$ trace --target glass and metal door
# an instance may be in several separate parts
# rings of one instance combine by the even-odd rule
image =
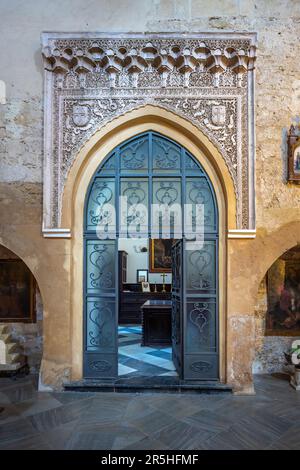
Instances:
[[[84,230],[84,313],[83,317],[84,341],[84,378],[117,378],[118,366],[118,348],[117,335],[118,313],[118,264],[117,241],[119,237],[164,238],[164,214],[154,224],[153,205],[169,208],[179,205],[182,209],[181,220],[185,221],[187,215],[191,215],[188,226],[182,222],[182,232],[171,229],[170,238],[181,239],[176,245],[173,287],[173,319],[176,323],[173,340],[173,357],[181,376],[186,379],[218,379],[218,373],[218,268],[217,242],[218,238],[218,211],[214,192],[207,175],[197,160],[183,147],[156,132],[147,132],[136,136],[117,147],[103,160],[92,179],[86,196]],[[194,225],[195,209],[199,204],[204,206],[204,246],[200,249],[186,250],[190,233]],[[114,217],[108,216],[107,206],[114,209]],[[126,210],[121,206],[124,198],[128,201]],[[172,228],[175,220],[170,209]],[[102,228],[101,240],[98,232],[99,224]],[[133,225],[137,233],[132,235]],[[153,235],[153,225],[156,233]]]
[[[172,316],[171,320],[172,332],[172,359],[179,377],[183,379],[183,365],[182,336],[183,314],[182,284],[183,275],[182,268],[182,263],[183,259],[182,254],[183,239],[176,241],[172,247],[172,298],[171,296],[172,304]]]
[[[219,377],[219,356],[218,333],[217,268],[216,264],[217,256],[217,238],[204,240],[203,246],[199,248],[191,241],[183,240],[182,260],[183,270],[183,330],[183,368],[184,372],[183,377],[186,380],[217,380]]]
[[[117,240],[102,240],[86,239],[85,244],[86,261],[85,278],[84,333],[84,359],[83,368],[85,377],[94,378],[115,378],[118,374],[117,312],[118,302],[117,281],[118,269],[116,269],[117,251]]]
[[[216,262],[216,240],[206,240],[200,248],[194,242],[183,239],[177,241],[172,248],[172,358],[178,374],[181,379],[188,380],[217,380],[219,375],[218,331]]]

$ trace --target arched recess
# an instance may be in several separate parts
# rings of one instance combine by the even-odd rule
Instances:
[[[38,267],[32,256],[25,257],[22,252],[22,249],[14,242],[17,240],[17,236],[12,239],[7,239],[0,235],[0,246],[2,246],[13,253],[24,262],[33,275],[38,286],[41,296],[44,305],[44,296],[42,283],[40,281],[37,268]],[[34,249],[33,245],[28,251],[30,254]]]
[[[4,285],[1,286],[9,290],[8,299],[12,299],[14,303],[9,300],[6,309],[4,306],[4,312],[12,306],[13,312],[21,306],[15,317],[6,316],[5,319],[0,318],[0,322],[5,329],[4,332],[10,335],[9,343],[15,343],[12,355],[7,349],[8,355],[14,364],[23,361],[18,355],[27,357],[25,363],[28,367],[29,372],[35,374],[40,373],[43,355],[43,302],[42,295],[39,284],[36,277],[36,273],[32,264],[22,257],[13,243],[5,242],[1,238],[0,249],[1,268],[6,271]],[[26,299],[21,300],[12,288],[14,283],[13,279],[18,279],[18,282],[26,283]],[[25,304],[28,309],[27,315],[20,316]],[[7,279],[12,279],[11,283],[7,285]],[[24,265],[27,269],[23,269]]]
[[[283,328],[277,332],[267,324],[269,316],[268,311],[270,307],[268,303],[268,283],[278,288],[284,285],[284,280],[282,277],[282,266],[278,263],[282,263],[284,258],[289,258],[289,256],[294,250],[298,252],[296,257],[293,256],[294,262],[296,258],[300,268],[300,222],[291,222],[281,227],[271,234],[259,240],[265,246],[269,246],[265,257],[263,258],[258,270],[257,283],[255,284],[253,308],[255,315],[255,352],[253,366],[253,373],[262,373],[283,372],[287,370],[285,366],[284,351],[288,350],[293,340],[299,338],[300,336],[291,330]]]
[[[143,132],[153,131],[171,139],[187,149],[200,163],[213,185],[219,210],[219,251],[220,255],[219,264],[219,272],[220,294],[219,300],[220,312],[220,377],[222,382],[226,382],[226,323],[227,271],[227,229],[236,229],[236,200],[233,182],[223,157],[218,150],[201,131],[188,121],[169,111],[157,106],[148,105],[129,112],[115,119],[95,133],[79,152],[68,175],[63,194],[61,223],[62,227],[71,227],[72,258],[71,289],[72,325],[72,380],[82,378],[83,329],[82,324],[83,298],[83,281],[82,277],[83,269],[83,223],[85,198],[91,179],[104,158],[118,145]]]

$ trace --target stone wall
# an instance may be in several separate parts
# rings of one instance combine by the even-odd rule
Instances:
[[[300,64],[299,60],[300,4],[297,0],[213,0],[209,2],[202,0],[111,0],[71,1],[2,0],[0,7],[1,24],[0,35],[0,77],[6,84],[6,103],[0,106],[0,241],[24,259],[37,279],[45,308],[45,331],[44,382],[59,384],[59,378],[69,374],[71,357],[70,268],[70,246],[68,240],[44,240],[41,234],[42,204],[43,82],[43,71],[40,46],[40,32],[45,31],[106,31],[110,32],[201,31],[253,31],[258,33],[258,45],[256,67],[256,196],[257,240],[231,240],[229,244],[229,263],[228,274],[230,281],[228,296],[231,322],[243,325],[248,334],[247,342],[230,349],[229,366],[240,361],[240,353],[245,364],[251,364],[254,332],[253,317],[259,283],[272,263],[285,251],[300,241],[300,187],[285,185],[285,139],[287,130],[300,108]],[[237,382],[250,381],[249,374],[244,377],[241,373],[229,378]],[[230,345],[236,344],[229,338]]]

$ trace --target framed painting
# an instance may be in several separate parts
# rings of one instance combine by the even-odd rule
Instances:
[[[146,282],[148,282],[148,270],[146,269],[147,270],[138,269],[137,272],[137,283]]]
[[[150,239],[149,262],[149,271],[152,273],[170,273],[172,270],[171,262],[172,264],[171,254],[171,250],[172,246],[175,241],[174,239]]]
[[[298,125],[296,126],[292,125],[288,134],[288,181],[295,183],[300,183],[300,126]]]
[[[269,270],[267,276],[267,287],[268,307],[266,321],[266,335],[279,336],[300,336],[300,260],[279,258],[272,266]]]
[[[0,322],[25,322],[30,323],[35,321],[34,294],[34,278],[30,271],[22,260],[16,259],[10,260],[4,259],[6,260],[0,260]]]
[[[293,157],[293,164],[294,174],[298,176],[300,175],[300,144],[294,148]]]

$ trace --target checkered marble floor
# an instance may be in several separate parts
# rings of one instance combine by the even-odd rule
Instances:
[[[119,364],[118,366],[119,376],[125,377],[146,376],[178,376],[174,365],[172,361],[172,347],[147,347],[141,346],[142,334],[142,329],[141,325],[122,325],[118,327],[119,347]]]

